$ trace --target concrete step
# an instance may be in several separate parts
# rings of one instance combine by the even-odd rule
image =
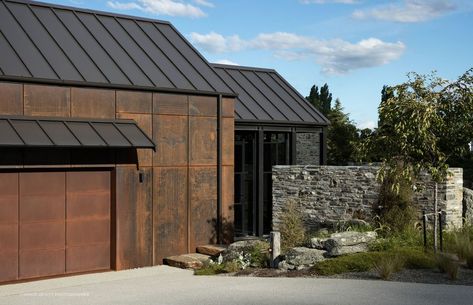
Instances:
[[[202,245],[197,247],[197,253],[198,253],[211,256],[217,256],[224,251],[227,247],[227,245]]]
[[[197,253],[192,253],[188,254],[179,255],[168,257],[164,259],[164,263],[170,266],[185,269],[199,269],[203,267],[204,263],[210,260],[210,256],[208,255]]]

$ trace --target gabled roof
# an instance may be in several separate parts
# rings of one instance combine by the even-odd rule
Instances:
[[[207,62],[179,32],[168,22],[68,7],[24,0],[0,0],[0,79],[44,81],[71,84],[81,84],[101,86],[142,88],[214,93],[232,93]]]
[[[243,122],[250,122],[254,121],[265,122],[277,122],[283,124],[293,124],[326,125],[330,122],[316,109],[294,88],[279,74],[275,70],[258,68],[217,64],[212,64],[217,73],[238,97],[235,107],[235,120]]]

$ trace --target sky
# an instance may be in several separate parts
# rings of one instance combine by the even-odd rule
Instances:
[[[339,98],[345,110],[359,128],[375,128],[377,121],[377,110],[383,85],[395,85],[406,81],[408,71],[425,74],[435,71],[443,78],[453,80],[473,66],[473,0],[396,0],[390,1],[376,0],[43,0],[48,2],[169,21],[211,62],[270,68],[275,69],[293,85],[302,95],[307,96],[312,85],[321,86],[327,82],[334,99]]]

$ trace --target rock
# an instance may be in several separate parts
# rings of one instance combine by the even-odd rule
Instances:
[[[261,240],[254,239],[252,240],[244,240],[235,242],[229,245],[227,249],[222,252],[223,260],[226,261],[231,261],[237,259],[242,255],[249,253],[256,247],[263,249],[269,249],[269,243]]]
[[[313,266],[317,262],[325,260],[325,255],[324,257],[325,252],[324,250],[314,249],[303,247],[296,247],[288,250],[285,256],[285,264],[289,265],[298,270],[302,268]]]
[[[473,224],[473,190],[467,188],[463,188],[463,215],[466,224]]]
[[[330,238],[325,241],[324,245],[327,251],[327,256],[336,256],[353,253],[362,252],[368,252],[368,244],[376,239],[377,235],[375,231],[365,232],[360,232],[346,231],[348,232],[335,233],[330,236]]]
[[[324,250],[325,248],[325,241],[329,238],[322,238],[314,237],[316,238],[311,238],[308,244],[308,247],[311,248],[315,249]]]
[[[197,247],[197,252],[203,254],[211,256],[217,256],[221,253],[226,249],[226,246],[224,245],[203,245]]]
[[[204,264],[210,260],[210,256],[197,253],[190,253],[192,254],[187,254],[168,257],[164,259],[164,263],[170,266],[185,269],[198,269],[202,268]]]
[[[291,270],[295,269],[295,266],[293,265],[288,264],[286,261],[280,261],[278,265],[278,269],[285,270]]]

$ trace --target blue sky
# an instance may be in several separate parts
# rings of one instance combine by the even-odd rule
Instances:
[[[407,72],[429,73],[434,70],[445,79],[454,79],[473,66],[473,0],[396,0],[392,1],[356,0],[48,0],[52,2],[72,6],[109,11],[170,21],[184,34],[209,61],[277,69],[305,97],[313,84],[322,85],[327,82],[334,97],[338,97],[347,112],[359,127],[375,127],[381,89],[384,84],[393,85],[405,81]]]

